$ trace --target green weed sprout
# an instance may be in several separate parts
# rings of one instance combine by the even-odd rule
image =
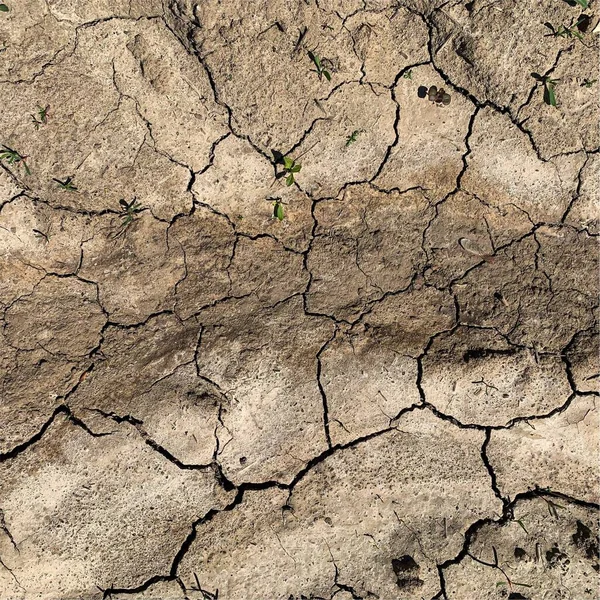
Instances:
[[[49,106],[42,107],[38,105],[38,117],[31,115],[32,121],[36,130],[38,130],[41,125],[47,124],[48,120],[48,114]]]
[[[52,179],[58,184],[61,189],[74,192],[79,189],[73,184],[73,176],[67,176],[64,181],[56,178]]]
[[[278,219],[279,221],[283,220],[285,216],[284,213],[283,202],[279,199],[275,199],[275,201],[273,205],[273,217]]]
[[[322,59],[317,55],[310,51],[309,50],[308,55],[315,66],[316,70],[320,80],[324,77],[329,81],[331,81],[331,75],[329,71],[324,67],[322,63]]]
[[[347,147],[351,145],[353,143],[357,141],[358,135],[360,135],[361,132],[362,134],[362,130],[354,130],[347,138],[345,145]]]
[[[587,10],[589,6],[589,1],[587,0],[565,0],[569,5],[575,7],[573,6],[580,5],[583,10]]]
[[[9,165],[21,163],[24,167],[26,175],[31,175],[31,172],[27,164],[26,159],[29,158],[25,155],[21,155],[18,151],[12,149],[5,145],[2,145],[3,150],[0,150],[0,160],[6,160]]]
[[[9,10],[8,6],[5,4],[0,4],[0,12],[8,12]]]
[[[135,219],[135,214],[143,210],[140,204],[138,203],[135,197],[130,203],[122,199],[119,202],[123,210],[121,211],[122,222],[118,230],[114,236],[115,239],[125,234],[130,225]]]
[[[550,22],[543,23],[551,32],[545,36],[561,37],[571,39],[575,38],[581,41],[584,41],[584,35],[587,31],[591,22],[591,18],[587,15],[581,15],[577,20],[572,22],[569,26],[561,25],[556,29]]]
[[[590,88],[599,80],[593,79],[595,80],[591,80],[587,78],[585,78],[582,83],[581,86],[582,87]]]
[[[538,81],[544,84],[544,94],[543,98],[545,103],[551,106],[557,107],[557,103],[555,93],[555,86],[558,82],[558,80],[551,79],[549,76],[542,76],[536,73],[531,73],[532,77]]]
[[[413,69],[409,69],[406,73],[403,74],[403,78],[407,79],[412,80]]]
[[[301,171],[301,164],[297,163],[294,159],[287,157],[283,157],[283,168],[286,175],[285,181],[287,186],[291,186],[295,181],[294,175]]]
[[[494,562],[492,563],[484,562],[478,559],[475,560],[486,566],[489,566],[498,570],[502,574],[505,579],[504,581],[499,581],[496,583],[496,587],[507,586],[511,589],[515,586],[530,588],[533,587],[529,584],[516,582],[511,580],[505,570],[500,566],[497,553],[496,548],[492,546],[493,553],[494,557]]]

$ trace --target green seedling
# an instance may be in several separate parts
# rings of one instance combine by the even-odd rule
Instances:
[[[61,189],[74,192],[79,189],[73,184],[73,176],[67,176],[64,181],[56,178],[52,179],[58,184]]]
[[[559,515],[557,509],[564,509],[565,507],[556,503],[552,500],[547,499],[543,496],[541,496],[541,497],[547,504],[549,512],[550,515],[556,519],[559,519]]]
[[[591,88],[597,81],[596,79],[592,80],[585,78],[581,85],[581,87]]]
[[[279,198],[270,198],[269,201],[274,199],[273,208],[273,218],[280,220],[278,221],[283,221],[285,216],[284,211],[284,206],[282,200]]]
[[[0,12],[8,12],[9,10],[8,6],[5,4],[0,4]]]
[[[135,219],[135,214],[143,210],[143,209],[135,197],[129,203],[122,198],[119,202],[122,208],[121,216],[122,222],[118,230],[113,237],[116,239],[122,235],[124,235],[129,227]]]
[[[301,171],[301,164],[297,163],[296,160],[290,158],[286,156],[287,157],[283,157],[283,168],[286,175],[285,181],[287,186],[291,186],[295,181],[294,175]]]
[[[441,106],[449,105],[451,101],[450,95],[442,88],[439,89],[435,86],[431,86],[427,91],[427,95],[429,100]]]
[[[347,137],[346,144],[345,142],[346,147],[357,141],[358,135],[363,131],[361,130],[355,130]]]
[[[530,534],[529,533],[524,524],[523,521],[527,515],[522,515],[524,516],[520,518],[522,519],[515,519],[515,522],[523,529],[526,534]]]
[[[545,36],[560,37],[572,39],[575,38],[581,41],[584,41],[584,33],[586,33],[591,21],[588,15],[581,15],[576,21],[571,23],[569,26],[561,25],[556,29],[550,22],[543,23],[551,32]]]
[[[478,562],[486,566],[489,566],[498,570],[502,574],[506,581],[500,581],[496,583],[497,588],[498,587],[507,585],[510,590],[514,586],[518,586],[522,587],[531,588],[532,586],[528,584],[523,583],[515,582],[511,580],[506,572],[499,564],[498,555],[496,549],[492,546],[493,553],[494,557],[494,563],[489,563],[485,562],[479,559],[474,559]],[[471,554],[470,556],[474,558]]]
[[[25,155],[21,155],[18,151],[12,149],[5,145],[2,145],[3,150],[0,150],[0,160],[6,160],[10,166],[11,165],[20,163],[24,166],[25,172],[28,175],[32,174],[27,164],[26,159],[29,158]]]
[[[310,51],[309,50],[308,55],[315,66],[316,70],[320,80],[324,77],[329,81],[331,81],[331,75],[329,71],[324,67],[322,63],[322,59],[317,55]]]
[[[412,80],[412,76],[413,72],[412,69],[410,69],[405,73],[403,74],[403,78],[407,79]]]
[[[31,115],[32,121],[36,130],[38,130],[41,125],[47,124],[48,118],[48,112],[50,107],[48,106],[42,107],[38,105],[38,117]]]
[[[558,82],[558,80],[554,80],[547,76],[542,76],[536,73],[531,73],[532,77],[538,81],[544,84],[544,102],[551,106],[557,107],[555,92],[555,86]]]
[[[587,0],[565,0],[570,6],[574,7],[578,5],[584,10],[586,10],[589,6],[589,1]]]

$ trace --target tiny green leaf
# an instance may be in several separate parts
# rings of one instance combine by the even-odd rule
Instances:
[[[296,173],[300,172],[301,168],[301,165],[299,164],[295,165],[290,169],[291,174],[292,173]]]
[[[284,218],[284,213],[283,206],[280,202],[276,202],[274,206],[274,217],[276,217],[281,222]]]
[[[547,104],[552,106],[557,107],[557,104],[554,89],[554,84],[550,82],[546,82],[545,86],[544,95],[544,100]]]
[[[5,4],[0,4],[0,12],[8,12],[9,10],[8,6]]]
[[[498,587],[503,586],[508,584],[504,581],[499,581],[496,583],[496,587]]]
[[[286,170],[290,170],[294,165],[294,161],[290,158],[288,157],[284,157],[284,167]]]
[[[331,81],[331,77],[330,73],[326,70],[325,71],[324,69],[323,74],[327,80],[327,81]]]
[[[588,0],[575,0],[584,10],[588,10],[587,9],[589,5]]]
[[[522,521],[523,520],[516,520],[516,523],[524,530],[527,535],[528,533],[528,531],[524,525]]]
[[[294,182],[294,177],[293,173],[290,173],[286,178],[286,184],[287,186],[291,186]]]

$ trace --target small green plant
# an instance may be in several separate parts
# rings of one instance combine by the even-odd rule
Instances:
[[[591,88],[597,81],[596,79],[592,80],[585,78],[582,83],[581,86],[582,87]]]
[[[143,210],[143,209],[135,197],[129,203],[122,198],[119,202],[122,208],[121,216],[122,220],[121,224],[114,236],[115,239],[125,234],[129,227],[135,219],[135,214]]]
[[[30,175],[31,173],[26,161],[27,157],[26,155],[22,155],[17,151],[12,149],[5,145],[2,145],[3,150],[0,150],[0,160],[6,160],[9,165],[17,164],[21,163],[24,167],[26,175]]]
[[[405,73],[403,74],[403,78],[407,79],[412,80],[412,76],[413,72],[412,69],[410,69]]]
[[[52,179],[58,184],[61,189],[74,192],[79,189],[73,184],[73,176],[67,176],[64,181],[56,178]]]
[[[557,107],[557,103],[555,93],[555,86],[558,82],[558,80],[551,79],[549,76],[543,76],[536,73],[531,73],[532,77],[538,81],[544,84],[544,94],[543,98],[545,103],[551,106]]]
[[[547,503],[549,514],[556,519],[559,519],[559,515],[557,509],[564,509],[565,507],[556,503],[552,500],[548,499],[543,496],[540,497]]]
[[[589,1],[587,0],[565,0],[570,6],[574,7],[578,5],[584,10],[587,10],[589,6]]]
[[[500,581],[496,583],[496,587],[506,586],[506,584],[510,590],[514,586],[518,586],[522,587],[531,588],[532,586],[528,584],[515,582],[510,579],[506,572],[499,564],[498,556],[495,547],[492,547],[494,558],[494,563],[489,563],[478,560],[478,562],[496,569],[505,577],[505,581]]]
[[[581,15],[576,21],[572,22],[569,26],[561,25],[556,29],[550,22],[543,23],[551,32],[545,36],[560,37],[572,39],[575,38],[581,41],[584,41],[584,34],[588,29],[590,22],[589,16],[585,15]]]
[[[347,147],[356,142],[358,137],[362,131],[363,130],[354,130],[347,138],[345,145]]]
[[[8,6],[5,4],[0,4],[0,12],[8,12],[9,10]]]
[[[317,55],[309,50],[308,55],[315,66],[316,70],[320,80],[324,77],[329,81],[331,81],[331,75],[329,71],[323,66],[322,59]]]
[[[528,514],[524,514],[520,519],[515,519],[515,522],[524,530],[526,534],[530,534],[529,533],[524,524],[524,522],[523,522],[526,517],[528,517]]]
[[[283,221],[284,217],[285,217],[284,210],[284,206],[282,200],[278,198],[273,199],[275,200],[273,204],[273,218],[277,218],[279,221]]]
[[[37,131],[41,125],[47,124],[48,118],[48,112],[50,107],[48,106],[42,107],[38,105],[38,117],[31,115],[32,121],[34,126]]]
[[[286,176],[285,181],[287,186],[291,186],[295,181],[294,175],[301,171],[301,164],[297,163],[295,159],[285,156],[283,159],[283,165],[284,173]]]

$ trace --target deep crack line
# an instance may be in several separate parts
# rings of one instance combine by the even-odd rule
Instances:
[[[323,353],[335,338],[337,333],[337,327],[336,325],[332,335],[319,350],[316,356],[317,367],[316,368],[316,381],[321,396],[323,409],[323,423],[326,441],[327,441],[328,448],[332,448],[331,436],[329,426],[329,409],[327,397],[322,381],[322,362],[321,357]]]

